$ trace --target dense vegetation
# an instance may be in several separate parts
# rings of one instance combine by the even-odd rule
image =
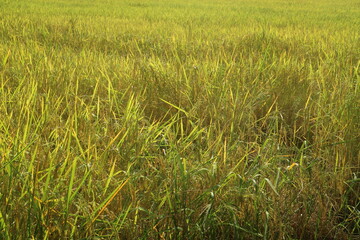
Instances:
[[[10,1],[0,0],[0,239],[259,239],[350,239],[360,235],[359,171],[360,167],[360,6],[358,0],[193,0],[24,0]]]

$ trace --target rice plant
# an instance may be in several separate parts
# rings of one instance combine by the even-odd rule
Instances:
[[[227,0],[187,1],[142,0],[124,1],[90,0],[76,1],[22,0],[14,1],[0,0],[0,239],[351,239],[356,239],[360,234],[359,194],[360,138],[360,6],[356,0],[335,1],[327,0],[276,1],[272,0],[237,1]]]

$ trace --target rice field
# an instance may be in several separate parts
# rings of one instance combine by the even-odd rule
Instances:
[[[293,239],[360,239],[360,3],[356,0],[107,0],[0,0],[0,239]]]

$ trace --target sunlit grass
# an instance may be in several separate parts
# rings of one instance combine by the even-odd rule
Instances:
[[[85,1],[8,1],[0,0],[0,239],[226,239],[349,239],[359,236],[360,91],[359,80],[360,54],[360,5],[355,1],[279,1],[267,0],[245,1],[109,1],[103,0]]]

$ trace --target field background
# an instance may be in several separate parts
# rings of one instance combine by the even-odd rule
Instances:
[[[360,153],[360,3],[356,0],[169,0],[124,1],[120,0],[0,0],[0,239],[356,239],[360,233]]]

